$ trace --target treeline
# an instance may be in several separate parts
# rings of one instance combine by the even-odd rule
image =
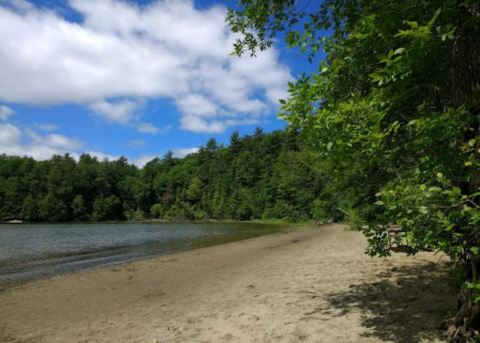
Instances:
[[[313,167],[313,157],[301,148],[299,134],[294,131],[277,131],[266,134],[258,128],[254,134],[242,137],[236,132],[232,134],[229,145],[224,147],[212,139],[196,153],[180,159],[168,153],[162,158],[155,158],[140,169],[130,163],[124,158],[112,161],[98,159],[87,154],[82,155],[77,161],[68,155],[54,157],[45,161],[37,161],[32,158],[0,155],[0,220],[46,221],[50,222],[67,221],[138,220],[151,218],[200,220],[209,219],[278,219],[300,220],[318,217],[322,180]]]

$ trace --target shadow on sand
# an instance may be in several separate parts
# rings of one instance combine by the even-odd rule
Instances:
[[[375,337],[382,340],[403,343],[419,342],[420,340],[431,341],[444,338],[444,330],[440,328],[441,324],[455,308],[456,304],[455,296],[449,282],[449,276],[446,264],[427,263],[414,266],[398,268],[392,268],[391,271],[378,274],[379,281],[375,282],[350,285],[349,290],[330,294],[328,300],[329,305],[327,309],[316,308],[316,312],[337,316],[343,316],[353,311],[362,312],[361,322],[365,329],[364,337]]]

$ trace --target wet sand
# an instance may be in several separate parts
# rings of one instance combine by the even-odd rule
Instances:
[[[276,234],[134,262],[119,266],[55,277],[32,282],[0,292],[0,342],[80,343],[95,342],[376,342],[442,342],[443,331],[437,328],[450,311],[454,311],[455,297],[449,287],[446,258],[432,253],[423,253],[413,257],[397,254],[387,259],[367,257],[364,253],[366,242],[361,233],[347,230],[340,225],[326,225]]]

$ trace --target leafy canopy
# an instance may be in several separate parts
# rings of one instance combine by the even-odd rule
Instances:
[[[239,0],[240,9],[229,11],[227,18],[232,30],[241,34],[233,49],[237,55],[269,48],[277,36],[282,36],[290,47],[298,49],[313,61],[321,49],[327,57],[319,63],[317,72],[302,77],[289,86],[290,98],[282,101],[281,116],[308,137],[312,148],[323,160],[323,166],[332,179],[330,189],[331,199],[343,213],[352,213],[356,223],[363,228],[369,242],[368,252],[373,255],[388,255],[392,249],[399,246],[409,253],[425,250],[434,250],[446,252],[459,267],[469,266],[462,275],[473,291],[480,290],[478,275],[480,251],[480,175],[479,171],[480,133],[480,8],[476,0],[325,0],[321,2],[299,2],[287,0]],[[391,235],[388,229],[394,224],[402,227],[403,235]],[[333,195],[337,191],[348,196],[350,200],[341,203]]]

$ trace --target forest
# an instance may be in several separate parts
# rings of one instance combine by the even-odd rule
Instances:
[[[182,158],[176,158],[169,152],[162,158],[155,158],[140,169],[130,163],[124,158],[112,161],[105,160],[101,161],[87,154],[82,155],[77,161],[70,156],[55,156],[45,161],[37,161],[29,157],[0,156],[0,221],[14,220],[52,222],[159,219],[176,220],[234,219],[239,220],[266,219],[282,219],[291,221],[306,220],[322,216],[322,203],[320,199],[322,184],[326,182],[314,167],[314,156],[301,148],[302,143],[298,132],[293,130],[265,133],[258,127],[254,134],[242,137],[236,132],[232,133],[228,147],[221,146],[213,138],[197,152]]]

